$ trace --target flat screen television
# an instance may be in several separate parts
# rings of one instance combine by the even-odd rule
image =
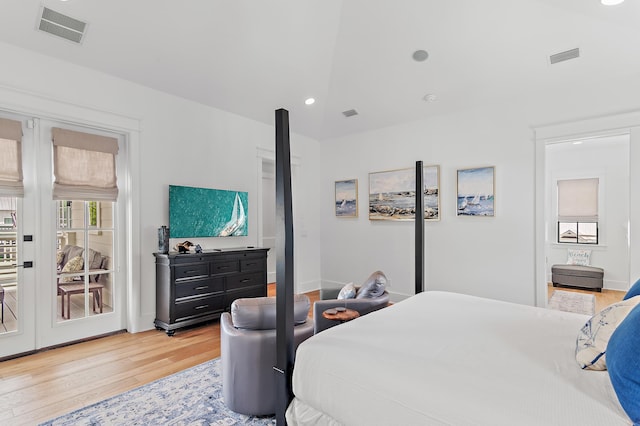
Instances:
[[[169,185],[169,233],[171,238],[221,237],[248,236],[248,192],[181,186]]]

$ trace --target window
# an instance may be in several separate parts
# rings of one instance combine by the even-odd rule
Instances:
[[[557,180],[558,214],[557,243],[586,244],[598,244],[599,231],[598,224],[598,196],[599,178],[582,179]]]

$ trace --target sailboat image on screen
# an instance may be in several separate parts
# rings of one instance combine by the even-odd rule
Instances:
[[[228,236],[241,235],[243,231],[244,224],[246,223],[246,214],[242,203],[238,194],[236,192],[231,218],[220,232],[219,236],[223,237]]]

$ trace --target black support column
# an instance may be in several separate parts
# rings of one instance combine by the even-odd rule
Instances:
[[[417,294],[424,291],[424,204],[424,186],[423,165],[422,161],[416,161],[416,167],[415,210],[415,293]]]
[[[289,121],[288,111],[284,109],[275,110],[276,145],[275,149],[276,157],[276,252],[277,259],[276,270],[276,327],[277,339],[276,364],[274,368],[276,376],[276,421],[278,426],[286,425],[285,412],[293,396],[291,380],[292,376],[294,355],[293,344],[293,330],[294,326],[293,311],[294,286],[293,279],[293,227],[290,150]]]

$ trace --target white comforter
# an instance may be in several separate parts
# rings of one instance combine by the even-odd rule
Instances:
[[[618,402],[606,371],[582,371],[577,364],[574,356],[577,333],[589,317],[580,315],[451,293],[425,292],[389,307],[320,333],[299,345],[293,376],[294,399],[287,413],[288,424],[379,425],[507,425],[512,426],[539,425],[578,425],[611,426],[632,424]]]

